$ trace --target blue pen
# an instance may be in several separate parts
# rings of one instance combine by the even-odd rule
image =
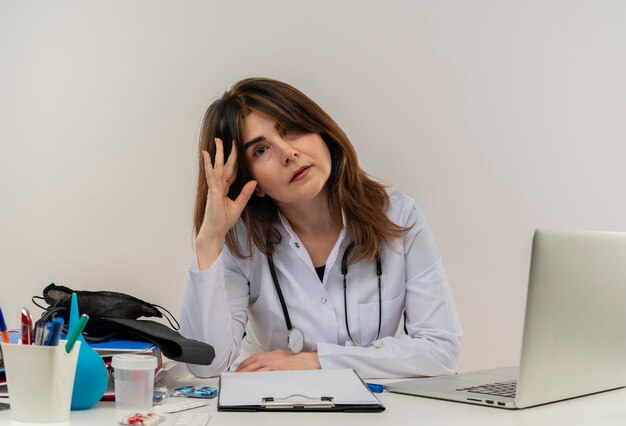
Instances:
[[[371,392],[377,393],[381,393],[384,391],[384,387],[382,384],[366,383]]]
[[[48,335],[44,346],[58,346],[61,332],[64,324],[63,318],[59,317],[55,317],[49,324],[48,322],[49,330]]]

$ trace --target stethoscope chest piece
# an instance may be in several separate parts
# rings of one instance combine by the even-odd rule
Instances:
[[[304,338],[303,334],[300,330],[296,328],[292,328],[288,333],[288,347],[291,352],[295,354],[302,352],[304,342]]]

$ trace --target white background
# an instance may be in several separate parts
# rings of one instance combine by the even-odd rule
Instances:
[[[404,1],[318,0],[312,3],[283,0],[245,1],[0,1],[0,302],[10,327],[18,327],[18,310],[24,306],[39,314],[29,300],[51,282],[79,290],[121,290],[166,307],[178,316],[193,245],[192,220],[198,131],[205,108],[231,84],[246,76],[268,76],[291,83],[313,98],[342,125],[359,152],[362,165],[371,175],[413,196],[429,218],[447,270],[465,332],[460,370],[514,364],[518,362],[532,231],[538,227],[626,231],[626,170],[626,5],[624,1]]]

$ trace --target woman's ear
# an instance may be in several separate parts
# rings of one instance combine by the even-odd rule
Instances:
[[[263,197],[267,194],[257,185],[255,189],[255,195],[257,195],[259,197]]]

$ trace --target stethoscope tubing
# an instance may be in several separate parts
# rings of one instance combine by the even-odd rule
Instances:
[[[344,309],[346,329],[350,341],[354,346],[365,347],[375,346],[380,336],[382,324],[382,266],[380,256],[376,254],[376,270],[378,281],[378,308],[379,313],[377,334],[373,341],[367,344],[357,343],[351,335],[348,319],[347,296],[347,274],[348,270],[347,261],[350,252],[354,245],[352,242],[346,249],[343,255],[341,265],[341,272],[343,276]],[[272,256],[268,254],[268,264],[273,283],[280,302],[288,332],[288,348],[293,353],[300,353],[303,347],[304,336],[301,330],[293,327],[276,272]]]
[[[375,344],[379,339],[382,325],[382,302],[381,279],[382,271],[380,259],[377,255],[376,259],[377,265],[378,287],[378,304],[379,310],[378,327],[376,337],[368,344],[362,344],[355,341],[351,335],[348,320],[347,293],[347,278],[346,280],[347,273],[343,275],[344,308],[345,320],[346,328],[348,336],[350,340],[355,346],[362,347],[369,347]]]

